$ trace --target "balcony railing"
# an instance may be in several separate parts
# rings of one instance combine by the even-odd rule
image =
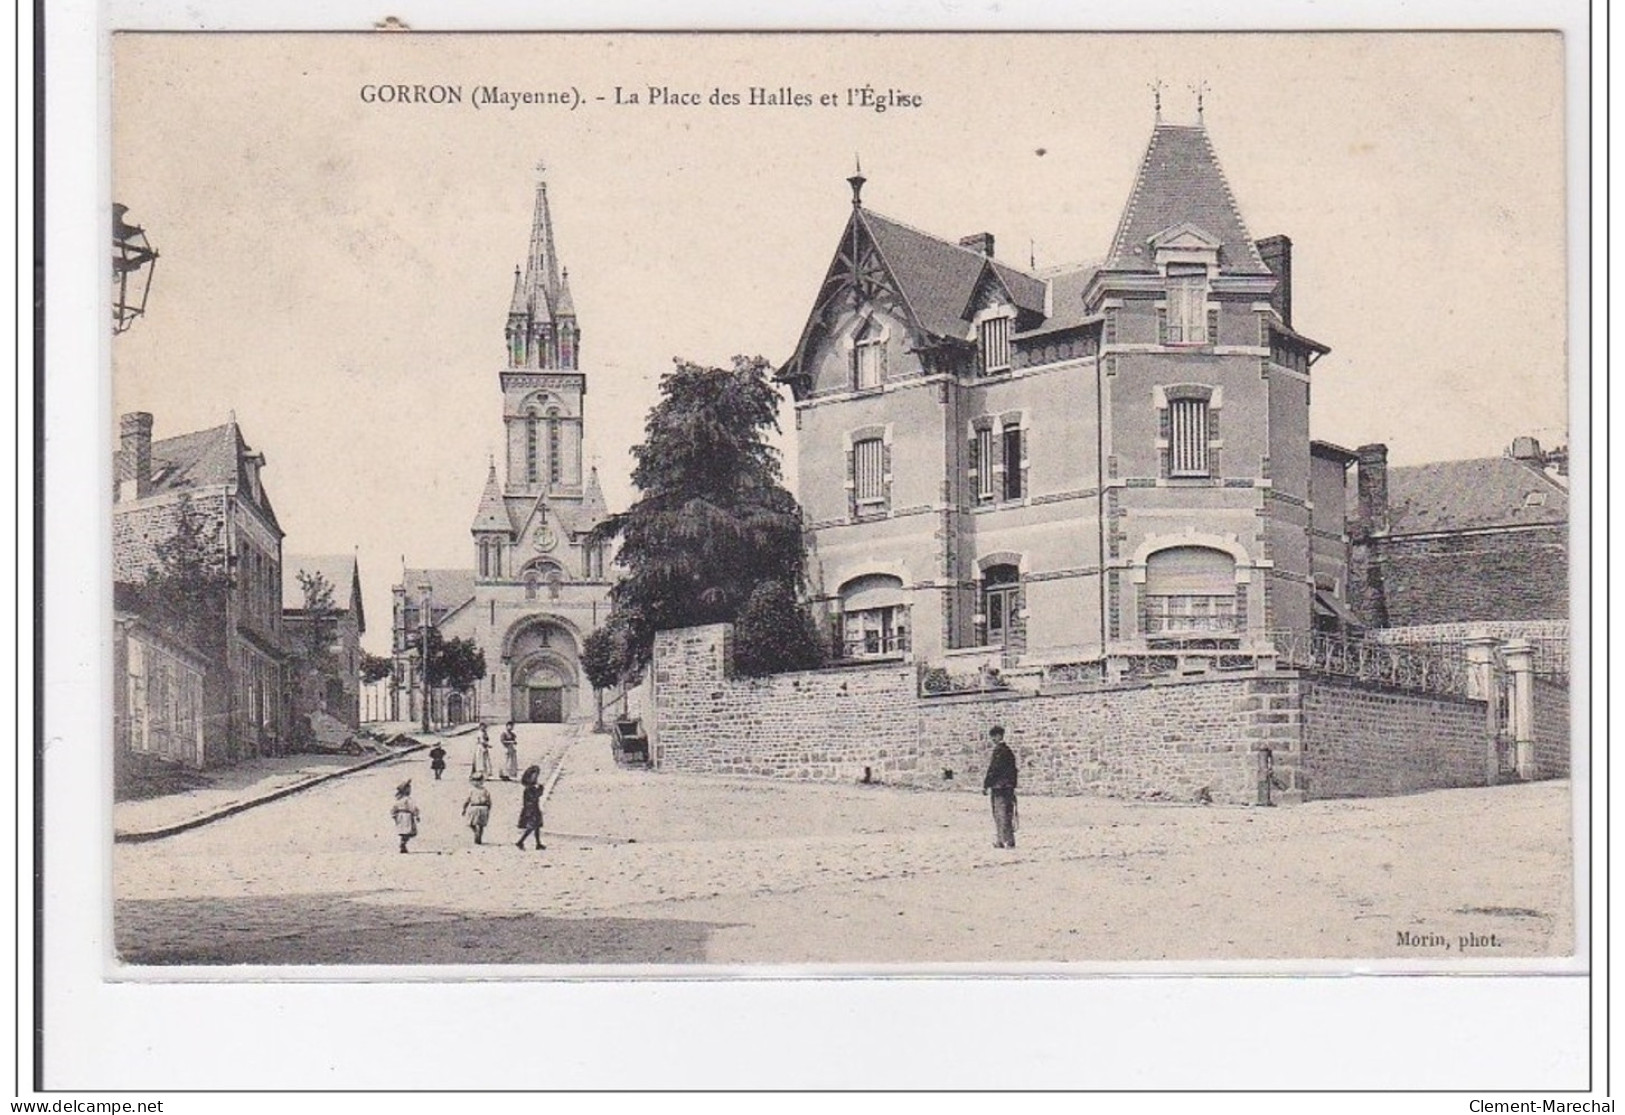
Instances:
[[[875,631],[845,639],[837,647],[839,657],[843,660],[900,656],[907,653],[910,648],[907,631],[885,632]]]

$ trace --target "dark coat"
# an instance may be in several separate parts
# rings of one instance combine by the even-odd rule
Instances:
[[[984,789],[993,790],[1013,790],[1017,787],[1018,775],[1015,755],[1008,745],[1001,740],[995,745],[984,781]]]
[[[523,787],[522,805],[518,821],[518,827],[525,830],[542,827],[543,819],[541,805],[542,787],[532,784]]]
[[[445,749],[438,744],[428,752],[431,759],[431,768],[435,770],[444,770],[446,766],[445,760],[446,754]]]

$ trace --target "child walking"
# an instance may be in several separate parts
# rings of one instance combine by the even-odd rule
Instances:
[[[409,841],[416,835],[420,811],[410,797],[411,783],[409,779],[397,786],[395,799],[391,812],[399,842],[399,853],[407,854]]]
[[[526,837],[534,836],[536,851],[545,848],[540,839],[540,833],[543,823],[541,800],[543,789],[540,783],[540,767],[532,764],[524,772],[521,779],[523,797],[518,822],[521,833],[516,846],[523,850]]]
[[[483,844],[483,833],[489,821],[492,799],[489,791],[484,784],[484,777],[476,773],[472,779],[473,785],[462,810],[474,835],[475,844]]]

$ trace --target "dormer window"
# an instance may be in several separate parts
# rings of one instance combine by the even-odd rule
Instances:
[[[1007,371],[1011,368],[1010,319],[1007,315],[984,319],[980,324],[978,336],[979,346],[980,370],[982,375],[992,375]]]
[[[1207,303],[1208,284],[1206,268],[1199,264],[1169,264],[1168,274],[1165,343],[1171,345],[1199,345],[1209,343]]]

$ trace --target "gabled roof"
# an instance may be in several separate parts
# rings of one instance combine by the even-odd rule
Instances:
[[[473,532],[496,531],[512,534],[514,527],[492,462],[488,472],[488,476],[471,529]]]
[[[1440,462],[1387,469],[1391,534],[1398,535],[1481,528],[1566,523],[1568,519],[1568,492],[1543,472],[1508,456]]]
[[[1247,230],[1204,126],[1156,124],[1116,232],[1105,269],[1111,271],[1148,271],[1156,268],[1149,244],[1152,237],[1186,223],[1198,227],[1219,241],[1219,265],[1222,273],[1269,274]]]
[[[248,460],[255,455],[241,435],[238,425],[234,422],[154,441],[151,448],[152,477],[149,495],[217,485],[235,484],[240,497],[258,508],[273,527],[280,528],[264,485],[250,483]],[[116,476],[125,450],[119,449],[114,452]]]
[[[988,260],[985,255],[930,235],[869,210],[856,209],[853,216],[868,230],[885,264],[921,328],[937,336],[964,337],[968,321],[962,316]]]
[[[282,562],[282,596],[284,612],[302,612],[304,607],[303,589],[299,582],[299,574],[320,575],[333,587],[333,601],[335,609],[340,612],[353,612],[357,618],[358,630],[364,634],[365,624],[357,558],[352,554],[328,555],[284,555]]]
[[[475,591],[475,575],[472,570],[456,569],[405,569],[403,584],[409,606],[415,607],[421,600],[420,587],[426,580],[431,587],[432,609],[438,619],[458,609],[473,599]]]

